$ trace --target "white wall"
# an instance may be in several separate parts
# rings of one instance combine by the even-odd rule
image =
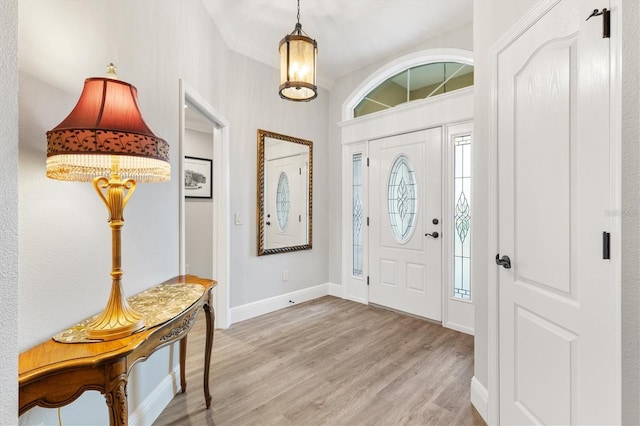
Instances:
[[[278,93],[279,71],[240,55],[231,52],[229,66],[232,71],[228,81],[231,104],[226,117],[230,121],[231,157],[230,183],[231,191],[231,216],[238,212],[243,218],[243,225],[232,225],[230,232],[231,252],[231,308],[236,307],[271,297],[328,282],[328,244],[329,226],[328,203],[330,170],[328,160],[327,120],[329,99],[327,90],[320,89],[318,98],[308,103],[291,102],[280,99]],[[261,256],[257,257],[257,128],[313,141],[313,224],[312,249],[289,253]],[[286,268],[289,272],[289,281],[282,282],[282,272]]]
[[[3,303],[2,315],[0,321],[0,399],[0,424],[9,425],[17,423],[17,399],[18,389],[16,379],[17,375],[18,305],[18,196],[16,189],[18,182],[17,176],[18,168],[18,79],[17,56],[18,34],[18,0],[5,0],[0,3],[0,62],[0,136],[0,225],[0,288],[0,299]]]
[[[185,198],[185,254],[188,273],[204,277],[212,277],[214,260],[213,251],[214,198]],[[213,159],[213,134],[190,129],[185,129],[185,156],[209,159]]]
[[[45,177],[46,131],[58,124],[75,106],[85,77],[104,75],[105,65],[112,61],[117,65],[120,77],[138,88],[141,110],[156,133],[171,144],[172,182],[139,185],[125,212],[125,225],[122,232],[123,280],[126,295],[134,294],[178,274],[178,194],[177,163],[179,96],[178,78],[183,77],[207,99],[224,100],[223,82],[226,71],[223,65],[227,50],[200,2],[19,1],[20,138],[19,209],[19,351],[24,350],[103,308],[110,289],[110,230],[107,224],[107,212],[90,184],[53,181]],[[136,414],[136,409],[170,371],[177,358],[177,350],[167,348],[133,368],[128,388],[130,414]],[[104,399],[98,392],[87,392],[71,406],[61,409],[64,424],[105,424],[108,416]],[[57,423],[55,410],[35,408],[20,418],[22,424]]]
[[[621,10],[622,22],[622,49],[624,57],[621,70],[622,76],[622,213],[622,369],[622,420],[625,425],[640,425],[640,219],[640,87],[639,83],[640,79],[640,3],[636,1],[623,1]]]
[[[71,110],[79,96],[84,78],[104,74],[105,64],[114,61],[119,68],[120,78],[138,87],[140,109],[156,132],[171,144],[172,182],[139,185],[125,212],[125,225],[122,230],[124,283],[127,294],[134,294],[177,273],[178,264],[177,245],[178,199],[177,190],[178,78],[184,76],[209,99],[222,99],[216,80],[224,75],[214,56],[227,54],[224,45],[213,41],[221,39],[199,2],[19,1],[20,137],[20,322],[21,328],[19,346],[23,349],[81,318],[101,309],[109,293],[110,279],[110,230],[107,224],[107,212],[90,184],[55,181],[45,178],[46,131],[58,124]],[[212,55],[200,55],[203,50],[210,50]]]
[[[324,283],[328,281],[328,187],[327,138],[328,92],[323,89],[312,103],[293,103],[279,99],[277,92],[279,71],[229,51],[202,5],[196,1],[118,2],[103,0],[83,2],[65,0],[19,1],[18,35],[20,46],[18,57],[20,84],[19,259],[18,311],[20,328],[18,351],[22,351],[103,308],[110,286],[110,230],[107,224],[107,212],[90,184],[53,181],[45,178],[46,131],[58,124],[74,107],[86,77],[104,75],[105,65],[112,61],[117,65],[120,77],[138,88],[140,106],[148,123],[171,144],[172,182],[139,185],[126,210],[122,241],[125,292],[130,296],[178,273],[178,194],[177,161],[180,77],[228,120],[231,141],[230,164],[231,212],[242,213],[244,225],[231,225],[231,249],[230,294],[232,307]],[[313,250],[257,257],[256,238],[256,164],[258,127],[314,141]],[[128,388],[130,415],[136,415],[145,397],[156,388],[177,362],[177,350],[163,349],[145,362],[134,366]],[[107,412],[102,395],[89,391],[72,405],[62,409],[63,424],[106,424]],[[20,418],[21,424],[57,423],[55,410],[35,408]],[[281,282],[281,269],[289,269],[289,281]],[[12,58],[16,50],[7,50]]]

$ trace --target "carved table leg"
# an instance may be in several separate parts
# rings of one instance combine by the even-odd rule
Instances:
[[[212,305],[211,294],[209,297],[209,302],[203,306],[205,312],[206,326],[205,356],[204,365],[204,393],[206,405],[206,408],[209,408],[211,404],[211,397],[209,389],[209,375],[211,355],[213,342],[214,331],[215,315]]]
[[[185,368],[186,363],[187,341],[187,335],[185,335],[180,341],[180,377],[181,389],[182,393],[186,393],[186,387],[187,381],[186,383]]]
[[[126,387],[128,380],[125,361],[122,360],[105,367],[107,375],[106,379],[105,397],[109,412],[110,426],[128,426],[128,411]]]

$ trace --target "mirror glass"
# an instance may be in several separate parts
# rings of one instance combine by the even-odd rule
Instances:
[[[306,140],[258,129],[258,219],[258,255],[263,255],[310,249],[312,244],[312,141]]]

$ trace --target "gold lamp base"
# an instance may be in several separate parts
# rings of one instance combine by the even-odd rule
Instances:
[[[123,272],[121,268],[121,229],[124,223],[123,212],[128,201],[135,189],[136,183],[133,179],[121,180],[119,176],[117,157],[112,157],[112,169],[110,179],[100,177],[93,179],[93,186],[109,211],[109,224],[112,230],[112,284],[110,297],[104,310],[94,321],[90,323],[85,331],[86,336],[92,339],[113,340],[128,336],[143,328],[144,321],[140,314],[130,307],[122,290],[121,279]]]
[[[134,310],[130,306],[123,295],[119,279],[118,282],[113,281],[110,298],[104,310],[95,320],[90,323],[85,331],[86,336],[91,339],[112,340],[128,336],[143,328],[144,326],[144,319]]]

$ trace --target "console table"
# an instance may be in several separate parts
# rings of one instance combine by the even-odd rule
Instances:
[[[136,362],[144,360],[159,348],[180,340],[180,379],[182,392],[186,392],[185,370],[187,335],[191,329],[200,310],[204,310],[206,321],[206,335],[204,367],[204,393],[206,408],[210,408],[211,398],[209,390],[209,371],[213,339],[214,315],[211,291],[217,282],[190,275],[176,277],[127,300],[142,314],[146,305],[150,317],[156,311],[160,316],[150,323],[145,316],[147,326],[133,335],[110,341],[84,341],[82,329],[89,319],[43,343],[35,346],[19,355],[19,416],[35,406],[55,408],[71,403],[87,390],[97,390],[105,395],[111,425],[124,426],[128,425],[128,413],[126,388],[130,369]],[[183,306],[175,303],[171,293],[181,294]]]

